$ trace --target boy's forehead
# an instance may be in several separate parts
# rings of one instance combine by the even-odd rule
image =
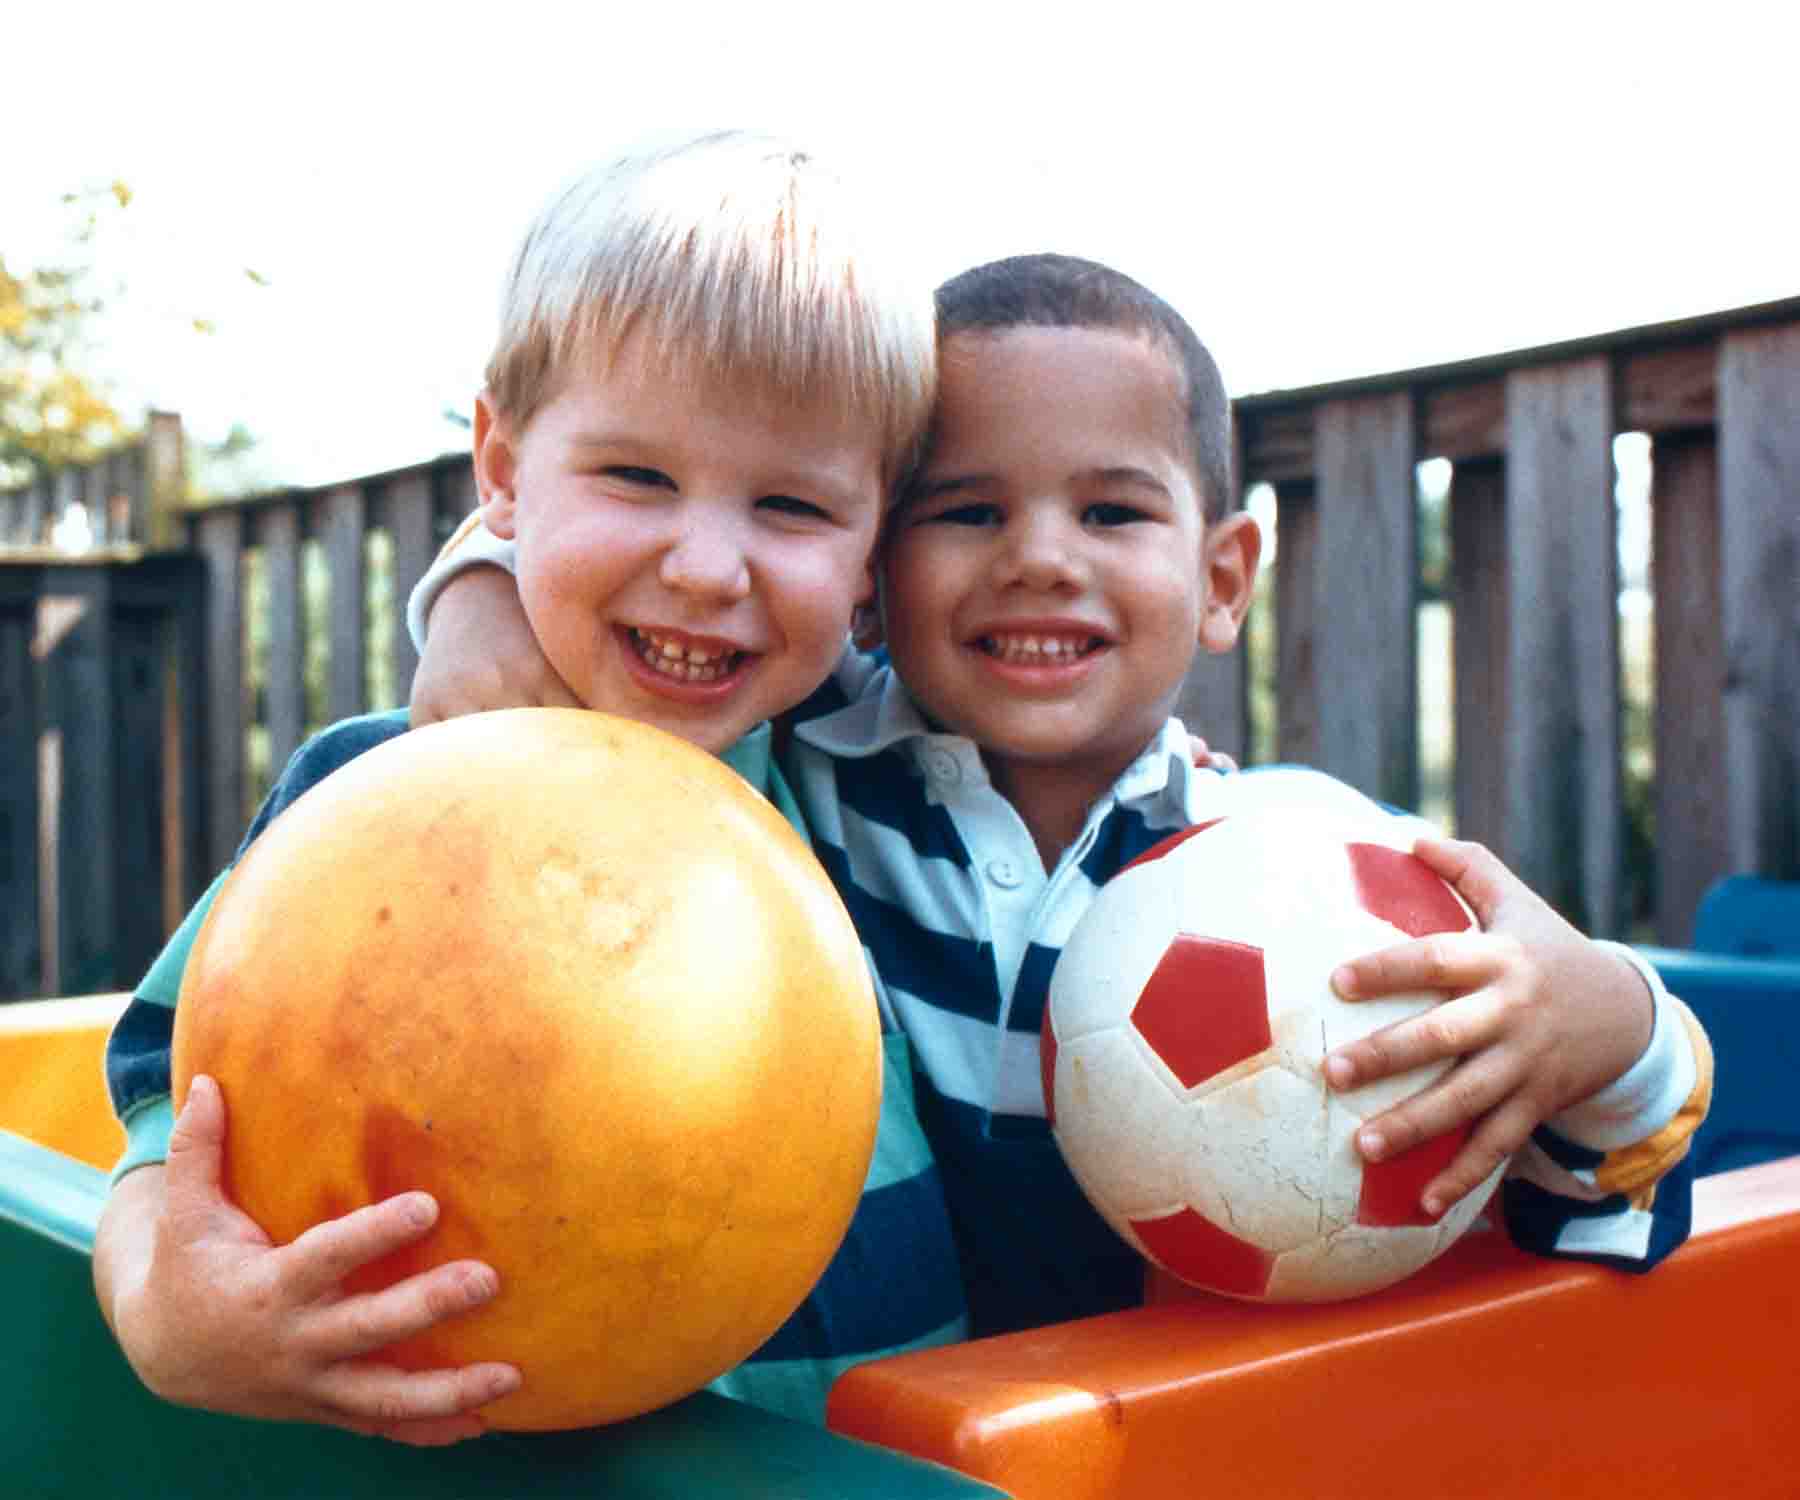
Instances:
[[[727,411],[773,424],[803,423],[822,432],[834,432],[846,444],[865,443],[878,450],[883,439],[879,420],[855,408],[839,387],[811,389],[772,361],[764,364],[720,363],[703,350],[684,347],[680,342],[636,333],[609,343],[594,341],[568,361],[556,385],[559,391],[582,385],[589,396],[602,400],[608,392],[628,392],[677,412],[685,410]]]
[[[942,351],[939,401],[926,468],[928,473],[965,456],[1013,453],[1024,459],[1054,453],[1076,458],[1099,473],[1140,468],[1145,455],[1158,454],[1196,478],[1184,387],[1176,359],[1161,339],[1112,328],[1027,326],[959,333],[946,340]]]

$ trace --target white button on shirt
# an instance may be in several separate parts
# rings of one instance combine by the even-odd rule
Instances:
[[[988,877],[992,883],[1003,889],[1014,889],[1021,883],[1022,875],[1018,864],[1012,859],[1003,857],[990,860],[986,867]]]
[[[927,775],[935,781],[952,786],[961,781],[961,769],[956,756],[951,750],[940,746],[930,746],[923,749],[921,759]]]

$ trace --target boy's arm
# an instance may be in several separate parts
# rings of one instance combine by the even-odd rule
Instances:
[[[1333,981],[1351,999],[1408,990],[1439,989],[1454,997],[1429,1013],[1338,1049],[1325,1064],[1332,1086],[1346,1088],[1450,1056],[1460,1061],[1436,1083],[1370,1122],[1358,1136],[1364,1154],[1381,1159],[1470,1121],[1476,1128],[1460,1156],[1425,1188],[1426,1206],[1441,1211],[1512,1156],[1516,1182],[1507,1189],[1508,1225],[1532,1248],[1648,1265],[1686,1236],[1686,1147],[1710,1100],[1711,1054],[1702,1029],[1631,950],[1584,938],[1481,846],[1425,837],[1415,851],[1463,894],[1482,930],[1403,943],[1345,965]],[[1653,1211],[1660,1219],[1606,1227],[1604,1219]]]
[[[546,660],[531,629],[512,577],[513,543],[495,536],[479,523],[479,512],[470,516],[446,544],[409,598],[407,620],[420,660],[410,694],[411,721],[414,727],[472,712],[514,706],[583,706]]]

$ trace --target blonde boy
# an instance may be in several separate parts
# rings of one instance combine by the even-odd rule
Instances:
[[[804,152],[771,138],[724,132],[675,142],[585,175],[545,208],[520,247],[506,288],[500,337],[474,417],[474,467],[487,527],[516,545],[519,595],[537,641],[578,704],[654,723],[722,756],[797,821],[792,798],[770,755],[768,720],[814,691],[838,657],[853,609],[872,591],[871,558],[885,495],[911,457],[932,399],[935,367],[929,295],[888,259],[835,176]],[[277,1248],[223,1196],[218,1180],[227,1124],[218,1088],[201,1079],[179,1120],[170,1121],[168,1043],[181,970],[211,891],[147,975],[109,1045],[108,1080],[130,1140],[94,1247],[99,1303],[139,1375],[165,1398],[239,1414],[340,1425],[415,1442],[447,1442],[481,1432],[480,1405],[517,1387],[519,1372],[505,1364],[409,1373],[381,1363],[382,1347],[491,1299],[499,1287],[487,1265],[445,1264],[374,1295],[346,1291],[350,1271],[428,1233],[437,1209],[426,1193],[407,1193],[343,1216]],[[840,1254],[807,1305],[720,1388],[794,1415],[819,1419],[830,1378],[856,1358],[959,1336],[964,1316],[934,1168],[912,1113],[904,1044],[890,1037],[881,1135],[862,1207]],[[296,753],[245,842],[313,782],[408,726],[403,712],[352,720],[326,731]],[[870,1275],[886,1283],[886,1301],[868,1297]]]

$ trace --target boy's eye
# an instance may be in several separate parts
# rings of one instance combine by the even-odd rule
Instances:
[[[758,507],[791,516],[810,519],[825,519],[830,515],[825,508],[813,502],[790,495],[777,494],[761,497],[757,503]]]
[[[665,473],[651,468],[631,465],[613,465],[601,471],[606,477],[619,479],[631,484],[670,489],[676,489],[673,479]]]
[[[970,502],[950,506],[931,513],[923,518],[925,522],[977,527],[998,525],[1002,519],[999,507],[991,503]]]
[[[1102,527],[1112,527],[1126,525],[1146,518],[1146,513],[1136,506],[1115,502],[1100,502],[1087,506],[1082,514],[1085,523]]]

